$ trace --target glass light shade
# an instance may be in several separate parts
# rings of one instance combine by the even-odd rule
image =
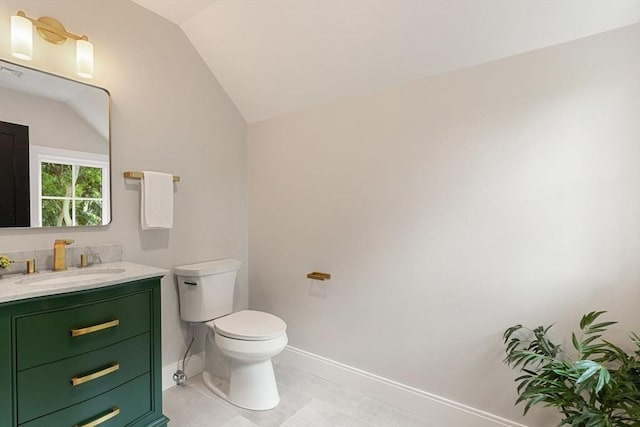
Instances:
[[[76,43],[76,60],[77,74],[81,77],[88,78],[92,78],[94,69],[93,64],[93,45],[89,41],[80,39]]]
[[[12,55],[20,59],[27,60],[32,60],[32,55],[33,38],[32,23],[27,18],[20,16],[11,16],[11,47]]]

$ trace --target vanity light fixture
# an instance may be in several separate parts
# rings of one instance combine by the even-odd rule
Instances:
[[[12,55],[20,59],[27,60],[32,60],[33,32],[32,27],[35,26],[37,32],[40,37],[49,42],[55,44],[62,44],[68,39],[76,40],[76,71],[79,76],[86,78],[93,78],[93,45],[88,40],[86,35],[79,36],[75,34],[68,32],[62,24],[56,19],[49,17],[41,17],[36,20],[27,16],[23,11],[18,11],[16,15],[11,17],[11,39]]]
[[[12,55],[20,59],[27,60],[32,60],[32,23],[25,17],[18,15],[11,17],[11,41]]]

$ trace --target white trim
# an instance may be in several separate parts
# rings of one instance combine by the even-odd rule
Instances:
[[[49,147],[47,146],[31,145],[30,148],[32,154],[45,155],[49,158],[60,160],[64,163],[66,159],[81,160],[84,162],[92,163],[100,166],[105,163],[109,164],[109,155],[105,154],[86,152]]]
[[[204,352],[190,355],[187,360],[185,369],[187,377],[191,377],[196,376],[203,372],[205,364]],[[181,360],[179,361],[163,367],[162,372],[162,391],[166,390],[176,385],[173,379],[173,375],[178,369],[178,365],[181,364]]]
[[[358,369],[288,345],[283,352],[273,360],[279,360],[291,366],[349,388],[428,420],[435,425],[487,427],[527,427],[527,426],[431,393]]]

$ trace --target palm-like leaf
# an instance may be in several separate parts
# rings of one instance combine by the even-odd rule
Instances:
[[[523,373],[516,378],[518,397],[515,404],[525,402],[524,415],[534,406],[540,404],[557,408],[564,415],[560,425],[580,427],[613,427],[640,426],[640,336],[632,332],[630,336],[637,349],[633,355],[629,354],[616,345],[602,338],[607,329],[618,322],[596,322],[605,311],[596,311],[585,314],[580,321],[580,334],[572,334],[571,341],[579,357],[574,363],[564,355],[560,346],[553,343],[548,335],[551,326],[529,329],[519,324],[507,329],[503,335],[506,351],[505,364]]]

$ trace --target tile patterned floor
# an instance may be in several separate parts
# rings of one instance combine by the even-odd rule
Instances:
[[[189,379],[186,386],[169,388],[163,394],[164,413],[171,419],[169,427],[298,427],[306,426],[315,427],[434,427],[434,425],[416,416],[330,382],[277,362],[274,365],[281,397],[280,405],[271,411],[249,411],[234,406],[216,396],[206,388],[200,376]]]

